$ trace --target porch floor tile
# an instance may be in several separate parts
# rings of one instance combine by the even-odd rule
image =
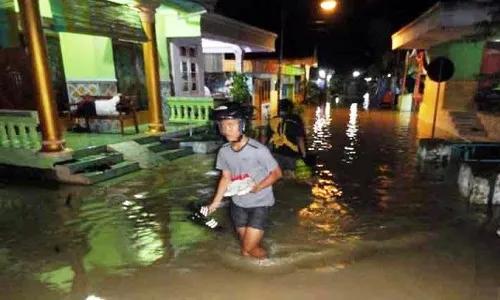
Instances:
[[[64,137],[66,141],[66,147],[76,150],[93,146],[99,146],[118,143],[128,141],[147,136],[146,132],[148,128],[148,124],[143,124],[139,126],[139,134],[136,134],[133,126],[125,128],[125,134],[121,135],[119,131],[108,133],[85,133],[65,132]],[[189,125],[185,124],[169,124],[167,127],[167,133],[173,132],[189,128]]]

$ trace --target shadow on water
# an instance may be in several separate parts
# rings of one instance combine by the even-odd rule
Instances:
[[[264,244],[269,250],[271,258],[261,261],[239,258],[237,241],[231,228],[227,208],[219,210],[215,216],[226,230],[216,234],[187,221],[189,203],[208,201],[214,192],[218,173],[212,172],[214,155],[192,156],[173,162],[165,168],[129,175],[118,182],[90,187],[40,187],[17,185],[7,185],[0,188],[0,289],[12,299],[25,299],[37,294],[37,299],[82,299],[121,278],[128,282],[135,282],[137,275],[149,270],[177,270],[181,273],[207,269],[232,269],[263,273],[289,273],[306,268],[344,269],[363,259],[382,253],[398,253],[428,247],[444,230],[446,238],[454,242],[436,242],[440,252],[460,244],[466,251],[470,233],[461,235],[454,232],[464,224],[454,203],[460,203],[447,185],[432,183],[418,179],[416,163],[417,140],[416,119],[410,114],[365,110],[354,104],[347,109],[322,108],[307,110],[308,147],[319,154],[313,185],[299,184],[290,180],[284,180],[275,185],[277,204],[271,212],[272,225],[266,235]]]

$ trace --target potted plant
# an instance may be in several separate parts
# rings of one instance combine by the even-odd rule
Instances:
[[[245,74],[235,73],[232,77],[232,85],[230,91],[231,101],[238,102],[244,105],[250,105],[252,101],[252,96],[249,89],[247,82],[248,78]]]

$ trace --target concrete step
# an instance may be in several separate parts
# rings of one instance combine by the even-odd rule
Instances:
[[[110,169],[103,171],[94,172],[90,173],[82,174],[88,180],[88,184],[92,184],[100,182],[114,178],[136,171],[140,169],[139,164],[135,162],[127,162],[126,161],[113,165]]]
[[[487,132],[483,130],[461,129],[457,129],[459,134],[462,136],[470,136],[485,137],[487,136]]]
[[[466,123],[464,124],[471,123],[478,123],[481,121],[477,118],[452,118],[452,121],[455,123]]]
[[[464,116],[462,117],[476,116],[476,112],[470,111],[451,111],[448,113],[452,116]]]
[[[72,157],[75,159],[79,159],[88,156],[96,155],[104,153],[107,151],[107,147],[104,145],[100,146],[94,146],[76,150],[72,153]]]
[[[168,150],[161,152],[157,153],[160,155],[165,159],[168,161],[170,161],[194,154],[191,148],[184,148],[182,149]]]
[[[180,148],[179,142],[178,141],[170,140],[164,140],[166,141],[152,143],[147,145],[148,150],[155,153],[164,152],[162,151],[178,149]]]
[[[148,136],[136,139],[134,141],[139,144],[143,145],[147,144],[160,142],[160,136],[152,135],[153,136]]]
[[[482,133],[486,134],[487,132],[484,128],[470,127],[455,127],[458,132],[475,132]]]
[[[113,165],[119,163],[123,161],[123,154],[117,153],[105,153],[83,157],[72,163],[67,164],[63,165],[69,169],[69,173],[72,174],[78,173],[83,171],[86,169],[93,167],[97,167],[103,165]]]
[[[465,116],[451,116],[451,119],[455,122],[472,122],[480,119],[476,116],[469,116],[471,117]]]

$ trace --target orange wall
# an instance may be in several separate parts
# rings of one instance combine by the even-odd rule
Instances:
[[[427,77],[425,81],[425,89],[422,103],[420,105],[418,116],[418,138],[427,138],[431,137],[433,120],[438,86],[438,84]],[[450,136],[457,135],[457,133],[447,111],[443,107],[444,100],[446,93],[447,83],[442,83],[440,88],[439,97],[439,102],[437,110],[436,129],[435,137],[445,138],[449,138]]]

